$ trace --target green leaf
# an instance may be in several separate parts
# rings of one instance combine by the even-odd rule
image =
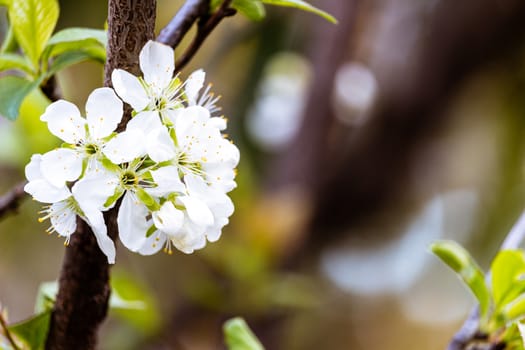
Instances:
[[[266,4],[287,7],[291,7],[314,13],[322,17],[328,21],[335,24],[338,22],[333,16],[326,12],[317,8],[306,2],[301,0],[262,0],[263,3]]]
[[[0,79],[0,115],[1,115],[11,120],[15,120],[18,116],[20,106],[26,96],[35,88],[40,84],[40,80],[34,81],[34,82],[21,78],[13,76],[7,76]]]
[[[111,206],[124,194],[125,190],[119,186],[117,186],[113,195],[109,197],[108,198],[104,204],[104,205],[106,208]],[[108,158],[104,158],[105,161]],[[108,160],[107,160],[108,162],[110,161]]]
[[[4,53],[0,55],[0,71],[3,71],[11,69],[17,69],[28,73],[32,72],[31,68],[25,58],[19,55],[10,53]]]
[[[504,306],[500,313],[498,318],[503,322],[501,323],[506,323],[514,321],[523,318],[525,315],[525,294],[522,294],[511,302]]]
[[[87,46],[77,51],[72,51],[63,53],[57,56],[52,62],[49,68],[45,73],[46,77],[49,77],[57,72],[66,68],[70,66],[84,61],[91,60],[97,61],[101,63],[104,63],[106,56],[106,52],[104,48],[100,46]]]
[[[494,260],[491,267],[491,282],[493,298],[497,309],[514,299],[525,290],[525,282],[519,279],[525,274],[525,256],[523,252],[518,250],[503,250],[505,251],[500,251]]]
[[[104,63],[105,58],[105,47],[107,43],[107,32],[103,30],[80,28],[69,28],[58,32],[52,36],[48,42],[42,55],[43,61],[47,61],[50,58],[66,52],[77,51],[84,51],[88,47],[95,47],[99,50],[104,51],[104,55],[99,55]]]
[[[67,28],[56,33],[51,37],[47,43],[47,48],[60,43],[81,41],[91,39],[95,40],[101,44],[102,46],[106,46],[107,42],[107,32],[104,30],[85,28]]]
[[[12,0],[0,0],[0,6],[4,6],[8,7],[10,5],[11,1]]]
[[[246,322],[242,318],[236,317],[225,322],[223,327],[225,338],[226,343],[229,350],[264,350],[264,348],[260,342],[250,329]]]
[[[56,0],[13,0],[9,9],[9,16],[17,41],[25,53],[29,58],[35,68],[38,67],[39,58],[45,46],[53,31],[57,21],[59,13],[59,8]]]
[[[482,271],[475,261],[465,249],[455,242],[451,241],[439,241],[432,244],[431,247],[432,252],[442,260],[446,264],[459,275],[459,276],[467,285],[475,296],[479,303],[482,316],[486,316],[489,310],[491,298],[487,286],[485,282],[484,275]]]
[[[266,14],[264,6],[261,0],[233,0],[231,6],[237,10],[251,20],[255,21],[259,21],[263,19]]]
[[[51,311],[46,311],[31,318],[9,327],[9,330],[26,343],[29,349],[34,350],[40,350],[45,348],[45,342],[47,337],[50,321]]]

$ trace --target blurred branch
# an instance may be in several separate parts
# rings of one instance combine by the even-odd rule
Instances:
[[[109,278],[109,268],[106,257],[99,249],[96,239],[89,226],[82,220],[78,218],[76,231],[71,237],[65,256],[59,281],[59,290],[51,318],[50,328],[46,344],[46,350],[94,349],[97,341],[97,331],[107,314],[110,291]],[[138,75],[140,71],[138,61],[139,52],[147,41],[154,38],[154,30],[156,7],[156,0],[110,0],[108,6],[108,35],[107,58],[105,69],[105,86],[111,86],[111,72],[116,68],[121,68]],[[118,204],[104,215],[110,237],[115,240],[118,234],[116,221]],[[131,111],[128,105],[118,130],[123,129],[131,116]]]
[[[224,18],[235,15],[236,11],[235,9],[229,7],[232,1],[233,0],[224,0],[222,4],[212,16],[206,14],[201,16],[198,23],[197,33],[193,41],[179,59],[177,60],[175,65],[177,70],[179,71],[188,63],[198,50],[209,35],[220,22]]]
[[[328,160],[322,158],[318,160],[320,169],[327,169],[322,185],[317,191],[316,206],[312,231],[320,229],[342,232],[341,228],[362,218],[377,210],[395,196],[404,190],[413,157],[417,152],[422,142],[445,122],[445,108],[464,80],[481,67],[499,57],[503,57],[523,43],[525,32],[522,22],[525,11],[525,2],[513,0],[500,1],[496,7],[491,0],[470,0],[460,2],[440,1],[426,19],[420,46],[412,49],[413,60],[389,73],[395,77],[389,86],[382,88],[378,106],[369,117],[369,121],[348,139],[346,150]],[[319,241],[328,242],[327,235],[317,235]],[[332,161],[339,157],[341,161]]]
[[[59,100],[61,97],[61,93],[57,83],[57,80],[55,75],[53,75],[46,81],[41,85],[41,89],[45,96],[52,102]]]
[[[0,218],[2,218],[6,215],[11,212],[16,212],[18,209],[22,201],[27,197],[24,191],[24,187],[27,182],[24,181],[14,186],[9,192],[4,195],[0,197]]]
[[[156,40],[172,47],[172,48],[176,48],[184,36],[189,30],[195,21],[199,18],[208,14],[209,10],[209,0],[187,0],[182,6],[167,26],[162,29]]]

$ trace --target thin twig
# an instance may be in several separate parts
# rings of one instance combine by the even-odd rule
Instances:
[[[24,191],[24,187],[27,182],[23,181],[15,186],[8,192],[4,195],[0,197],[0,218],[2,218],[6,215],[11,212],[16,212],[18,209],[22,201],[26,198],[26,194]]]
[[[18,350],[20,349],[12,337],[11,333],[8,328],[7,323],[3,317],[1,310],[0,311],[0,325],[2,328],[4,334],[7,339],[13,348],[14,350]]]
[[[162,29],[156,40],[172,47],[172,48],[176,48],[193,24],[202,16],[206,15],[209,10],[209,0],[187,0],[182,6],[167,26]]]
[[[216,12],[207,19],[207,16],[201,17],[198,23],[197,33],[194,39],[183,54],[176,62],[175,67],[179,71],[189,62],[201,46],[205,40],[213,30],[220,22],[224,18],[232,16],[236,13],[235,9],[229,7],[232,1],[233,0],[225,0]]]

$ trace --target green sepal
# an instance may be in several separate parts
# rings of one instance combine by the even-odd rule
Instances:
[[[472,292],[478,301],[480,306],[480,310],[482,318],[486,318],[490,308],[491,300],[490,294],[486,284],[484,274],[481,269],[467,251],[461,246],[455,242],[451,241],[439,241],[434,243],[430,247],[433,253],[437,256],[447,265],[459,275],[459,276]]]
[[[124,193],[125,191],[122,187],[118,186],[117,186],[113,195],[108,198],[104,204],[104,207],[108,208],[112,206]]]
[[[148,229],[146,233],[146,237],[149,237],[158,229],[154,226],[156,225],[151,225]]]
[[[118,173],[121,172],[121,168],[117,165],[111,162],[107,157],[104,156],[100,158],[100,161],[104,167],[112,172]]]
[[[143,188],[137,186],[136,190],[136,194],[139,200],[151,211],[158,211],[160,208],[160,206],[151,195],[146,192]]]

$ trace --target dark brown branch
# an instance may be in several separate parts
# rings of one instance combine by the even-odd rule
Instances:
[[[83,221],[78,219],[77,231],[71,236],[70,244],[66,251],[59,282],[59,290],[53,312],[46,346],[46,350],[95,349],[97,330],[106,317],[110,292],[109,279],[109,268],[106,257],[100,250],[90,227]],[[139,76],[138,54],[147,41],[154,38],[156,0],[109,0],[107,62],[105,68],[105,86],[111,86],[111,72],[116,68],[122,68]],[[106,213],[105,218],[110,237],[115,240],[118,234],[116,222],[118,204],[114,209]],[[122,130],[131,116],[129,106],[118,129]]]
[[[219,24],[222,19],[226,17],[232,16],[236,13],[235,9],[229,7],[231,3],[231,0],[225,0],[216,12],[211,16],[201,16],[201,17],[198,23],[197,33],[194,39],[183,54],[176,62],[175,67],[179,72],[189,62],[215,27]]]
[[[20,183],[15,186],[8,192],[0,198],[0,218],[2,218],[9,213],[17,211],[22,201],[27,197],[24,191],[24,187],[26,183],[25,181]]]
[[[62,96],[60,89],[57,83],[56,77],[57,76],[53,75],[43,83],[40,87],[45,96],[52,102],[59,100]]]
[[[201,17],[207,15],[209,11],[209,0],[187,0],[182,6],[177,13],[165,28],[162,29],[156,40],[160,42],[175,48],[178,46],[184,36],[195,22]]]

